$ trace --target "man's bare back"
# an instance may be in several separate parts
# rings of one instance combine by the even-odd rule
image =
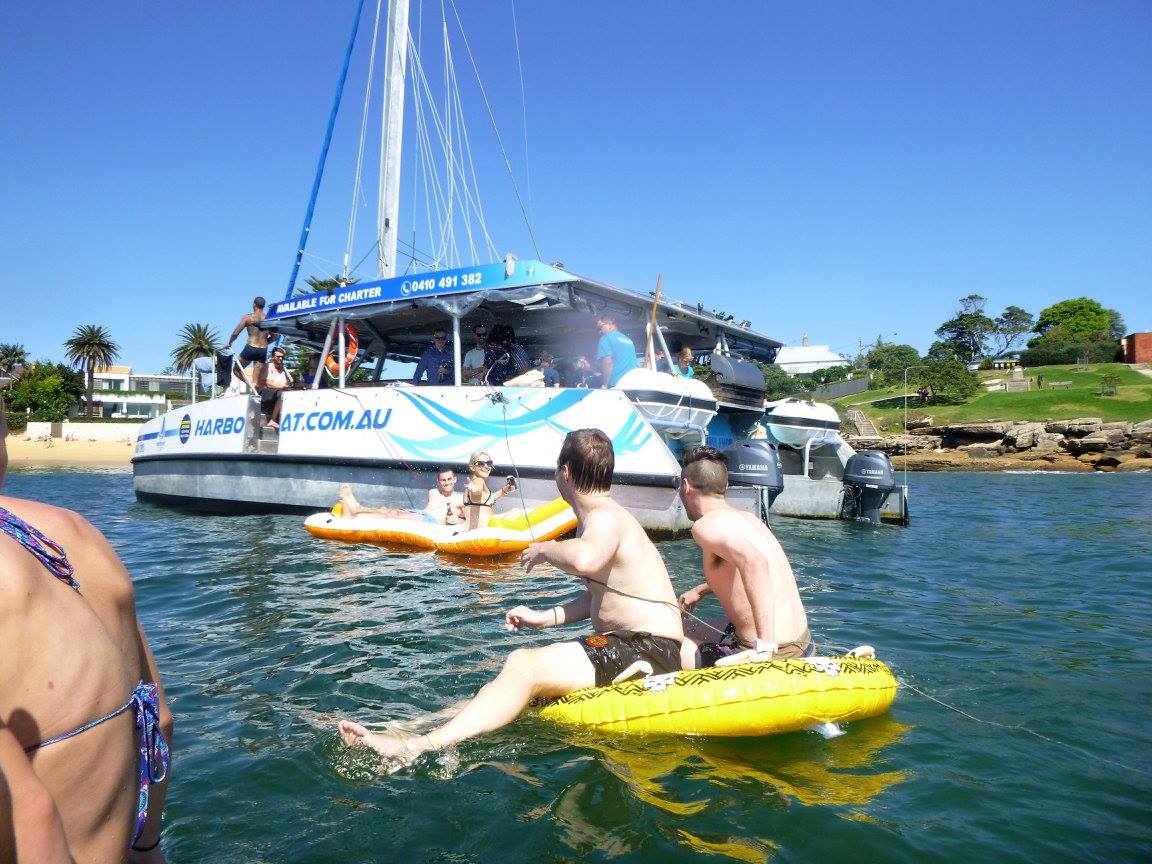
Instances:
[[[751,562],[760,557],[766,564],[769,594],[771,598],[771,627],[765,640],[779,644],[792,643],[802,638],[808,630],[808,623],[792,569],[780,544],[767,526],[752,514],[727,506],[709,513],[693,523],[693,538],[703,551],[703,566],[706,583],[717,595],[735,627],[737,637],[743,642],[753,645],[758,636],[752,603],[748,595],[749,586],[735,562]]]
[[[25,748],[98,719],[124,706],[138,681],[160,683],[147,643],[137,623],[131,579],[104,537],[76,513],[47,505],[0,496],[0,505],[66,550],[81,589],[77,592],[58,578],[13,538],[0,533],[0,556],[6,563],[5,579],[0,580],[0,615],[4,618],[5,650],[0,653],[0,720]],[[30,752],[33,767],[58,806],[73,854],[80,860],[124,860],[134,828],[138,787],[139,741],[131,709],[74,736]],[[151,786],[148,823],[138,843],[151,844],[158,836],[165,788],[162,784]],[[169,737],[171,721],[161,695],[161,723]],[[164,860],[158,849],[151,860]]]
[[[615,552],[602,568],[583,576],[590,592],[590,621],[595,632],[602,634],[620,631],[643,631],[680,641],[683,635],[676,599],[663,559],[636,519],[609,497],[597,501],[584,515],[578,537],[611,544],[614,537]]]

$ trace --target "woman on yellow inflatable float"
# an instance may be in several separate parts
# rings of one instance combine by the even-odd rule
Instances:
[[[330,512],[313,514],[305,522],[305,528],[315,537],[346,542],[402,546],[460,555],[489,557],[521,552],[530,543],[562,536],[575,528],[576,518],[570,507],[561,498],[547,502],[526,513],[518,508],[497,516],[493,514],[493,505],[516,489],[515,479],[510,475],[503,487],[492,493],[487,483],[493,469],[493,460],[486,451],[478,451],[469,458],[470,479],[463,492],[455,492],[456,474],[451,468],[438,472],[436,488],[430,490],[425,508],[421,510],[407,510],[390,507],[366,507],[357,501],[350,486],[341,487],[339,501]]]

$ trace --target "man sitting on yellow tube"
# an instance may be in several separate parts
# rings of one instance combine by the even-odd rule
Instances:
[[[701,445],[683,454],[680,496],[693,523],[693,540],[702,548],[705,582],[683,593],[678,600],[683,611],[690,614],[702,597],[714,592],[729,620],[711,623],[686,615],[682,660],[684,668],[719,666],[763,660],[811,657],[813,649],[807,618],[791,566],[777,539],[761,520],[728,504],[724,497],[728,482],[726,455],[714,448]]]

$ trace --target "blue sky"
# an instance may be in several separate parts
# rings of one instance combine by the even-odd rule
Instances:
[[[1152,330],[1152,6],[1146,2],[840,2],[522,2],[515,6],[525,86],[527,156],[509,1],[460,9],[519,181],[530,203],[541,258],[622,287],[648,292],[661,272],[666,294],[751,319],[757,330],[792,345],[802,336],[849,355],[878,336],[925,350],[966,293],[982,293],[993,316],[1012,303],[1035,313],[1059,300],[1086,295],[1122,312],[1130,330]],[[355,3],[351,0],[77,4],[8,0],[1,4],[0,117],[0,342],[21,342],[35,358],[63,359],[62,343],[80,323],[105,325],[122,347],[121,360],[146,373],[165,367],[181,326],[199,321],[227,335],[254,295],[283,296]],[[330,275],[341,256],[363,79],[360,59],[353,71],[304,275]],[[480,168],[484,193],[493,193],[488,222],[501,250],[535,257],[497,158]],[[489,122],[476,104],[471,122],[477,141]]]

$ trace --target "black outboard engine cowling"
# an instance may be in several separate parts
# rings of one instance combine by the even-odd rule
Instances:
[[[897,486],[890,458],[885,452],[878,450],[866,450],[850,456],[843,473],[843,481],[845,486],[844,507],[845,515],[870,521],[875,524],[880,524],[880,509],[889,492]]]
[[[735,486],[756,487],[766,490],[768,507],[784,488],[782,466],[776,444],[766,439],[744,439],[730,446],[723,451],[728,460],[728,474],[729,484]]]

